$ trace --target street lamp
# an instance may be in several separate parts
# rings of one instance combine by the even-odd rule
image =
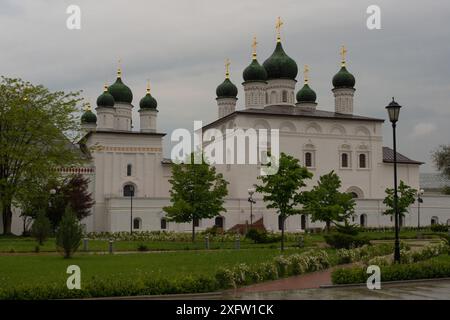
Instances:
[[[252,197],[255,192],[255,188],[249,188],[248,191],[249,196],[248,201],[250,204],[250,223],[251,227],[253,223],[253,218],[252,207],[256,202]]]
[[[394,205],[395,227],[395,234],[394,257],[394,261],[398,263],[400,262],[400,254],[399,231],[399,221],[398,204],[397,181],[397,161],[396,138],[396,124],[398,120],[401,106],[397,102],[396,103],[393,96],[392,100],[386,108],[388,112],[390,122],[392,123],[393,133],[393,138],[394,176]]]
[[[423,199],[422,197],[424,193],[424,190],[422,189],[420,189],[417,194],[418,206],[418,230],[420,227],[420,204],[423,203]]]
[[[134,187],[133,185],[129,185],[128,196],[129,194],[130,200],[130,234],[134,233],[133,232],[133,203],[134,191]]]

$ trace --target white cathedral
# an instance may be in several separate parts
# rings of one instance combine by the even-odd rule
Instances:
[[[320,176],[334,170],[342,180],[342,191],[351,193],[356,199],[356,213],[352,223],[376,227],[393,226],[393,219],[382,214],[384,207],[382,201],[385,196],[385,189],[393,186],[393,152],[390,148],[383,146],[382,127],[384,120],[356,114],[353,101],[355,90],[355,77],[346,69],[345,52],[343,47],[341,67],[332,80],[334,100],[334,112],[321,110],[316,101],[316,94],[309,85],[306,71],[303,86],[296,92],[297,63],[283,50],[278,27],[277,40],[273,54],[261,65],[256,58],[256,42],[254,42],[252,62],[243,72],[245,100],[242,106],[237,107],[237,87],[230,81],[228,67],[225,79],[216,89],[217,98],[218,118],[202,129],[214,128],[223,131],[230,128],[279,129],[279,150],[297,158],[315,175],[308,183],[308,188],[312,187]],[[70,170],[87,175],[95,202],[91,215],[84,221],[87,231],[149,231],[155,230],[190,231],[192,225],[168,221],[162,208],[168,204],[172,161],[163,157],[163,134],[157,127],[158,106],[149,89],[139,103],[140,131],[132,131],[133,93],[124,82],[119,68],[116,81],[104,90],[97,100],[96,115],[88,109],[82,116],[82,126],[86,134],[79,144],[89,158],[89,166]],[[217,169],[229,183],[225,206],[227,211],[215,218],[195,221],[197,228],[201,230],[217,225],[225,230],[250,223],[250,219],[264,226],[267,230],[276,231],[280,230],[280,222],[275,212],[266,208],[260,194],[253,194],[255,202],[250,218],[249,189],[255,184],[260,173],[260,165],[218,165]],[[399,180],[419,190],[419,162],[397,154]],[[300,231],[323,227],[323,223],[312,223],[308,216],[291,216],[286,221],[286,231]],[[402,224],[415,226],[414,215],[409,215]],[[424,215],[423,225],[428,224]]]

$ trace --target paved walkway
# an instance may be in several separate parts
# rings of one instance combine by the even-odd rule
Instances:
[[[441,279],[433,281],[413,282],[406,282],[394,284],[382,284],[380,290],[369,290],[366,286],[348,287],[340,287],[313,289],[293,290],[264,292],[239,292],[233,295],[229,294],[221,296],[224,299],[246,299],[295,300],[393,300],[450,300],[450,281],[447,277],[445,280]]]
[[[239,288],[235,290],[230,290],[230,292],[238,293],[255,292],[268,292],[273,291],[296,290],[305,289],[318,288],[322,285],[331,285],[331,273],[335,268],[339,268],[348,266],[350,265],[341,265],[333,268],[327,269],[325,270],[287,278],[260,283]]]

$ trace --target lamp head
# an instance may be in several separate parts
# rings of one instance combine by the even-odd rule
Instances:
[[[389,120],[392,122],[390,123],[395,123],[398,121],[400,109],[402,107],[394,100],[394,96],[392,99],[392,100],[386,108],[388,112],[389,118]]]

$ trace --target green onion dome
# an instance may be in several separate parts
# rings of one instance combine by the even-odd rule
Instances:
[[[118,76],[115,83],[110,86],[109,85],[108,91],[114,98],[115,102],[118,102],[131,103],[133,99],[133,95],[132,92],[129,87],[124,84],[121,79],[121,72],[119,68],[118,75]]]
[[[355,84],[355,78],[352,74],[348,72],[345,66],[346,65],[343,65],[337,74],[333,77],[332,82],[334,88],[354,88]]]
[[[238,89],[237,88],[230,80],[227,76],[223,82],[217,87],[216,92],[217,98],[236,98],[238,93]]]
[[[245,82],[258,81],[266,81],[268,76],[267,75],[266,69],[262,66],[260,65],[256,58],[254,58],[250,64],[243,72],[243,78]]]
[[[89,107],[88,108],[83,114],[81,117],[81,122],[82,124],[87,123],[94,123],[94,125],[97,121],[97,118],[95,114],[91,111]]]
[[[155,98],[150,94],[150,89],[148,86],[146,95],[141,99],[139,104],[141,109],[156,109],[157,107],[157,102]]]
[[[296,96],[297,102],[310,102],[315,103],[316,99],[316,93],[311,89],[307,83],[305,83],[303,87],[298,91]]]
[[[114,105],[115,101],[113,96],[108,92],[108,88],[105,84],[104,89],[104,91],[97,99],[96,103],[98,107],[114,107]]]
[[[298,70],[296,62],[286,54],[282,47],[281,42],[277,42],[276,48],[273,53],[263,64],[268,76],[268,79],[288,79],[295,80]]]

